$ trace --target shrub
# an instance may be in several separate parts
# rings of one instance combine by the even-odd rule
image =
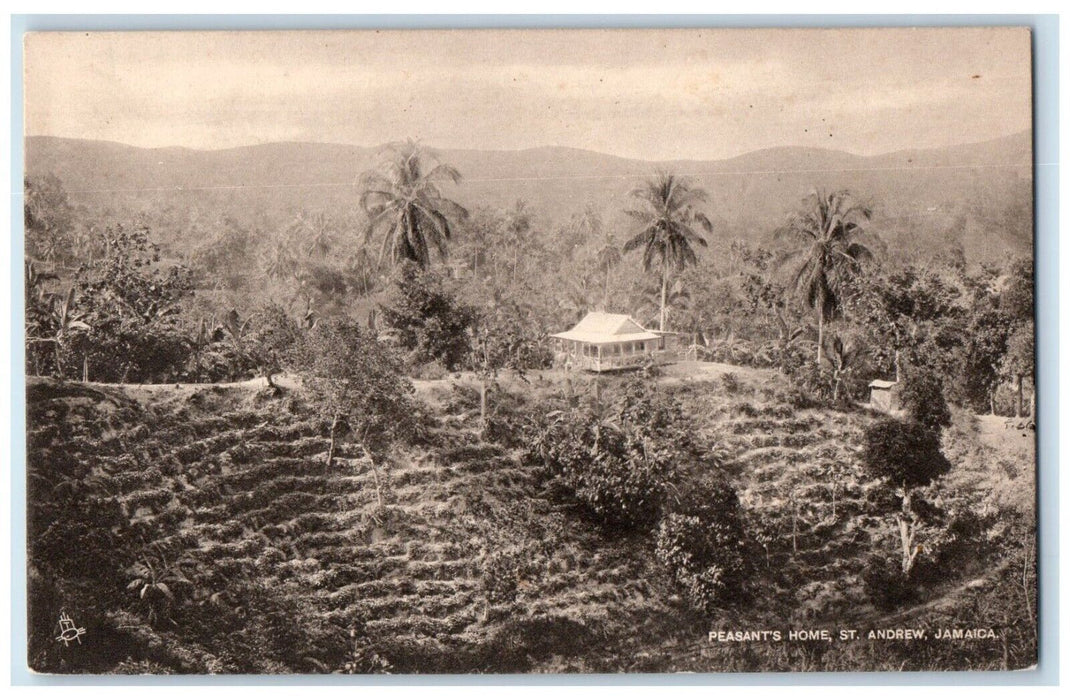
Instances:
[[[748,570],[744,534],[738,497],[729,484],[715,477],[705,477],[701,482],[688,488],[686,495],[676,503],[673,511],[663,519],[658,528],[656,554],[660,562],[667,567],[673,580],[683,589],[692,606],[708,614],[742,599]]]
[[[574,497],[599,524],[610,531],[647,530],[659,520],[667,488],[695,454],[693,429],[676,400],[658,393],[652,385],[636,382],[626,387],[608,415],[597,407],[551,412],[544,422],[536,422],[533,436],[528,439],[528,453],[546,467],[548,476]]]
[[[873,556],[868,559],[862,576],[863,580],[863,587],[866,594],[876,607],[882,610],[890,610],[911,601],[915,596],[916,588],[911,576],[904,573],[898,562],[886,557]]]

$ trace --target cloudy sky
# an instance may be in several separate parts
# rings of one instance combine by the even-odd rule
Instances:
[[[1031,128],[1029,32],[1015,29],[741,30],[669,31],[537,31],[35,34],[25,40],[25,133],[117,141],[144,147],[177,146],[213,149],[276,141],[320,141],[372,146],[412,136],[438,148],[518,149],[549,145],[570,146],[641,159],[722,158],[765,147],[792,145],[830,147],[861,154],[980,141]]]

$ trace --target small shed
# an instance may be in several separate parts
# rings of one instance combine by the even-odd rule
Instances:
[[[552,335],[556,360],[567,366],[600,372],[608,370],[640,367],[645,359],[658,357],[664,354],[666,340],[664,335],[644,328],[628,315],[590,312],[570,330]]]
[[[885,380],[874,380],[869,383],[870,395],[870,404],[873,408],[887,412],[892,412],[900,410],[898,382]]]

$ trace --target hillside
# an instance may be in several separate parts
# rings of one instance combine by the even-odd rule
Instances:
[[[419,382],[418,391],[427,414],[424,435],[375,470],[358,446],[348,445],[331,468],[326,467],[327,426],[309,417],[297,394],[274,396],[246,385],[154,390],[32,380],[28,391],[31,585],[39,604],[31,612],[31,667],[43,671],[145,668],[208,672],[330,671],[344,667],[358,672],[663,671],[1008,667],[1032,658],[1027,626],[1006,619],[1002,643],[877,647],[871,644],[719,647],[704,643],[709,629],[876,626],[888,616],[868,603],[861,584],[868,555],[887,546],[887,524],[871,510],[872,490],[855,459],[859,434],[874,414],[794,408],[778,374],[757,370],[726,371],[723,365],[697,382],[685,376],[664,384],[696,419],[701,442],[723,463],[739,492],[752,538],[763,549],[752,586],[765,592],[754,604],[710,618],[689,611],[652,555],[652,543],[643,537],[611,538],[554,500],[509,442],[479,440],[475,433],[477,394],[468,379]],[[997,503],[1029,522],[1032,473],[1020,467],[1027,455],[1000,456],[965,420],[945,448],[956,466],[949,480],[968,498]],[[934,626],[957,615],[972,626],[988,622],[963,611],[964,597],[1009,596],[998,559],[989,553],[957,568],[949,583],[927,589],[925,614],[904,617],[902,624]],[[64,605],[93,638],[111,640],[62,654],[45,633]],[[539,396],[561,391],[559,373],[545,372],[495,398],[502,410],[523,410]],[[89,517],[111,522],[73,554],[65,544]],[[107,586],[85,590],[84,572],[110,568]],[[144,581],[169,584],[167,596],[137,594]],[[1007,536],[1005,524],[983,535],[992,544]],[[610,379],[603,390],[612,395],[621,380]],[[578,376],[576,389],[590,391],[589,381]],[[99,609],[85,601],[111,600]],[[154,573],[136,573],[140,561]]]
[[[621,214],[635,181],[659,168],[691,176],[711,194],[708,209],[721,239],[766,237],[800,198],[814,187],[849,188],[874,206],[876,227],[892,248],[918,255],[959,241],[971,261],[993,261],[1032,250],[1031,135],[1025,132],[989,142],[865,157],[833,150],[785,147],[762,150],[719,161],[644,162],[576,149],[546,147],[515,151],[445,150],[438,155],[465,175],[464,183],[446,191],[468,207],[508,207],[519,198],[527,200],[545,227],[558,225],[591,204],[614,229],[626,225]],[[143,149],[120,144],[48,137],[26,138],[26,172],[30,177],[57,174],[75,201],[107,218],[147,216],[149,222],[160,218],[159,212],[174,211],[186,221],[225,214],[265,230],[283,226],[298,209],[323,210],[342,218],[354,216],[358,175],[378,164],[380,148],[318,143],[277,143],[215,151],[199,151],[181,148]],[[182,235],[178,230],[160,232],[164,240]]]

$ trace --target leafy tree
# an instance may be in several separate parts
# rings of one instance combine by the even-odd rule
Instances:
[[[365,241],[378,232],[383,236],[379,258],[380,264],[388,251],[394,263],[408,259],[424,270],[431,265],[430,249],[434,248],[444,260],[448,254],[448,245],[457,222],[468,217],[468,211],[459,204],[443,196],[436,183],[445,180],[458,183],[462,177],[454,167],[440,163],[426,171],[424,162],[429,156],[413,140],[391,145],[389,160],[377,171],[370,171],[361,176],[362,190],[360,205],[368,219],[365,231]]]
[[[955,373],[956,356],[963,341],[963,324],[968,312],[964,305],[964,279],[960,271],[948,268],[947,275],[938,270],[910,267],[885,274],[875,269],[853,277],[845,287],[843,299],[846,310],[857,330],[867,337],[867,352],[879,367],[894,371],[897,380],[901,379],[903,366],[924,367],[937,374],[948,375]]]
[[[49,264],[50,268],[54,271],[58,259],[69,255],[73,241],[74,211],[61,181],[54,175],[50,174],[40,178],[24,178],[24,219],[27,249],[27,253]]]
[[[900,404],[910,418],[930,430],[937,432],[951,424],[951,415],[945,398],[943,383],[933,372],[918,368],[911,368],[904,376],[899,388],[899,396]]]
[[[379,452],[405,433],[412,425],[413,408],[412,403],[413,386],[403,377],[401,367],[389,352],[356,323],[346,320],[330,320],[317,323],[293,348],[293,363],[303,376],[304,384],[316,399],[321,412],[330,422],[330,445],[327,461],[329,467],[335,458],[338,440],[347,432],[357,436],[358,441],[368,452]]]
[[[409,261],[401,265],[395,279],[395,289],[391,298],[381,305],[383,320],[395,333],[401,347],[411,352],[415,365],[438,360],[449,370],[453,370],[465,360],[470,348],[469,329],[475,321],[476,315],[474,310],[461,302],[446,286],[442,277],[433,271],[424,270]]]
[[[81,267],[76,275],[67,315],[86,325],[77,335],[68,335],[58,346],[62,354],[59,371],[63,377],[80,374],[99,381],[168,381],[179,373],[189,357],[190,348],[181,317],[181,303],[193,293],[190,272],[183,266],[161,267],[158,247],[150,241],[146,229],[128,230],[120,226],[107,231],[108,251],[105,256]]]
[[[1036,391],[1035,366],[1035,330],[1032,321],[1026,321],[1017,325],[1008,338],[1005,351],[1000,370],[1002,377],[1013,382],[1015,387],[1016,397],[1015,415],[1019,417],[1025,414],[1023,391],[1023,379],[1028,378],[1032,380],[1031,408],[1029,414],[1035,418],[1035,395]]]
[[[888,488],[892,489],[901,504],[896,519],[901,543],[901,568],[904,575],[909,576],[921,549],[914,540],[925,510],[924,504],[915,502],[914,491],[919,487],[926,486],[950,470],[951,465],[940,450],[939,434],[916,421],[885,418],[873,424],[866,430],[863,440],[862,464],[870,475],[883,480]]]
[[[816,190],[804,199],[800,210],[791,214],[786,225],[777,231],[778,238],[786,239],[798,246],[788,254],[788,260],[794,264],[790,285],[816,313],[818,324],[817,364],[821,365],[823,346],[824,323],[834,316],[839,307],[839,278],[857,269],[861,261],[872,258],[872,251],[858,240],[862,233],[861,221],[868,220],[871,214],[869,208],[853,203],[850,193],[846,191],[827,193]]]
[[[658,271],[661,278],[661,303],[659,330],[665,331],[666,299],[670,272],[698,262],[692,245],[708,246],[706,240],[693,229],[697,225],[707,232],[712,232],[712,225],[706,215],[695,208],[698,203],[705,202],[708,196],[705,190],[693,187],[687,179],[666,173],[658,173],[632,191],[631,196],[639,202],[640,208],[625,211],[635,221],[640,229],[624,244],[624,253],[643,248],[642,265],[647,272]]]

